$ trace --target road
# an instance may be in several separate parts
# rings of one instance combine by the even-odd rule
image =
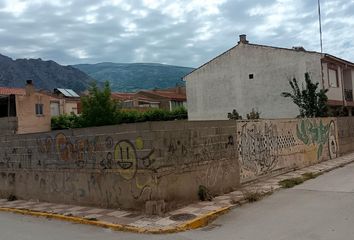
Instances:
[[[8,213],[0,213],[0,240],[64,240],[68,239],[83,240],[94,240],[98,239],[113,240],[131,240],[135,239],[170,240],[213,240],[217,239],[228,240],[304,240],[343,240],[354,239],[354,163],[345,167],[336,170],[309,181],[292,189],[282,190],[258,202],[242,206],[221,217],[209,226],[203,229],[174,234],[160,235],[148,235],[117,232],[96,227],[76,224],[54,220],[19,215]]]

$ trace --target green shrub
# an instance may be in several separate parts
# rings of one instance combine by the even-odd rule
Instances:
[[[179,108],[176,108],[170,112],[169,113],[172,121],[173,120],[177,120],[186,119],[188,118],[188,114],[186,108],[182,107],[177,107]]]
[[[160,109],[151,109],[145,112],[141,112],[136,110],[116,110],[113,121],[106,121],[103,119],[99,119],[96,121],[87,121],[87,117],[86,119],[85,116],[77,116],[73,114],[69,115],[62,115],[52,118],[51,123],[52,130],[68,129],[72,128],[76,128],[97,126],[118,124],[125,123],[132,123],[148,121],[165,121],[187,119],[188,117],[186,108],[181,108],[176,108],[175,110],[171,111]],[[96,117],[99,118],[99,116]]]
[[[82,117],[73,114],[67,115],[63,114],[65,115],[63,115],[52,117],[51,122],[51,126],[52,130],[68,129],[73,128],[79,128],[84,126],[84,125]]]
[[[247,113],[247,118],[248,120],[252,120],[259,119],[260,117],[260,112],[256,111],[252,108],[252,110],[248,115]]]
[[[231,120],[242,120],[242,116],[235,110],[237,109],[233,109],[233,110],[232,112],[227,114],[228,119]]]
[[[207,188],[208,187],[206,187],[202,185],[200,185],[198,189],[198,196],[201,201],[212,201],[213,197]]]

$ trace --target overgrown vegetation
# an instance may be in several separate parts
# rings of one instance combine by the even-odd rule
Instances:
[[[292,81],[288,81],[292,89],[292,93],[284,92],[280,95],[287,98],[291,98],[294,103],[299,107],[300,117],[328,117],[328,108],[327,104],[328,98],[326,95],[329,89],[322,89],[318,90],[319,83],[312,83],[309,73],[305,73],[305,87],[303,84],[301,90],[295,77]]]
[[[259,191],[245,191],[243,192],[244,198],[244,199],[251,203],[251,202],[255,202],[260,200],[263,196],[263,194]]]
[[[208,187],[206,187],[202,185],[200,185],[198,189],[198,196],[201,201],[210,201],[214,198],[213,197],[207,188]]]
[[[8,202],[9,201],[16,201],[17,199],[17,197],[15,195],[11,194],[7,197]]]
[[[301,184],[305,181],[316,178],[317,177],[321,175],[321,173],[316,173],[308,172],[303,174],[302,173],[301,177],[292,178],[283,180],[279,182],[279,185],[284,188],[291,188],[297,185]]]
[[[237,109],[233,109],[232,112],[227,114],[228,119],[231,120],[242,120],[242,116],[235,110]]]
[[[259,112],[252,108],[252,111],[248,114],[247,115],[247,119],[249,120],[253,120],[260,119],[260,112]]]
[[[121,109],[118,103],[111,99],[111,90],[108,82],[106,82],[104,87],[101,91],[96,84],[92,84],[89,90],[90,95],[81,98],[82,106],[82,114],[78,116],[73,114],[69,115],[62,115],[52,118],[51,125],[53,130],[76,128],[97,126],[110,125],[125,123],[132,123],[150,121],[163,121],[187,119],[187,110],[182,106],[171,111],[160,109],[151,109],[145,112],[134,110]]]
[[[284,188],[291,188],[304,182],[304,179],[301,177],[295,177],[297,178],[292,178],[283,180],[279,182],[279,185]]]

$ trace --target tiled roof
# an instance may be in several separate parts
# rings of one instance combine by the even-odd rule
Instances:
[[[182,101],[186,101],[186,95],[174,92],[166,91],[156,90],[152,90],[150,91],[142,91],[144,92],[166,98],[172,100]]]
[[[133,99],[133,98],[135,94],[136,93],[124,93],[114,92],[116,93],[112,93],[111,95],[113,99],[122,101],[129,100]]]
[[[12,95],[10,94],[17,95],[25,95],[25,93],[26,93],[24,88],[12,88],[4,87],[0,87],[0,95]]]

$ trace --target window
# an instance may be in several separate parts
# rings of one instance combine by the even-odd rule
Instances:
[[[338,69],[334,64],[333,66],[332,64],[328,66],[328,73],[329,87],[339,87],[338,70]]]
[[[43,115],[43,104],[37,104],[36,103],[35,108],[36,115]]]
[[[249,74],[249,79],[254,79],[254,74]]]

